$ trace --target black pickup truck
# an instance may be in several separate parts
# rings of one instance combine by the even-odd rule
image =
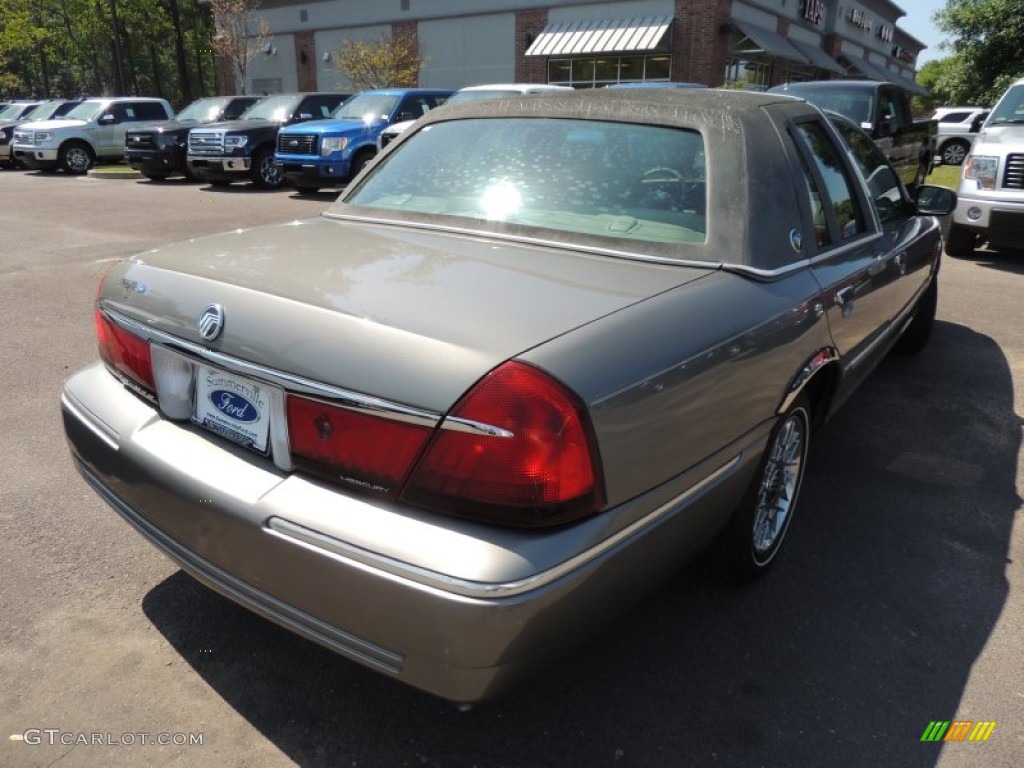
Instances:
[[[274,159],[277,132],[283,126],[310,120],[327,118],[352,94],[333,92],[300,92],[267,96],[245,112],[240,119],[195,127],[189,132],[187,152],[187,167],[193,177],[216,186],[227,185],[234,181],[250,180],[259,187],[266,189],[278,188],[284,184],[284,178]]]
[[[850,80],[800,82],[774,87],[769,91],[799,97],[823,109],[844,115],[858,124],[868,133],[896,169],[904,183],[912,190],[922,183],[932,170],[936,147],[937,121],[928,119],[914,120],[907,93],[896,84],[885,82]]]
[[[179,174],[192,178],[186,164],[187,136],[192,127],[205,123],[238,119],[250,106],[260,100],[260,96],[221,96],[200,98],[190,104],[169,121],[148,124],[143,128],[127,131],[125,135],[125,159],[129,166],[142,172],[145,177],[155,181]]]

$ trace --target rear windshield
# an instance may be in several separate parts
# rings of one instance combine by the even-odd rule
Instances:
[[[704,243],[706,234],[705,152],[701,135],[694,131],[648,125],[569,119],[531,118],[460,119],[426,126],[378,165],[356,189],[335,206],[335,213],[351,213],[350,205],[428,217],[432,221],[453,223],[470,220],[603,238],[660,243]]]
[[[813,87],[802,87],[798,84],[790,84],[783,93],[803,98],[821,109],[836,112],[845,116],[859,124],[870,124],[874,112],[873,101],[873,91],[858,87],[848,88],[841,86],[831,86],[827,88]]]

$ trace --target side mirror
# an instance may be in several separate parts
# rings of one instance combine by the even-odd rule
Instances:
[[[313,119],[313,115],[310,113],[300,113],[297,118],[298,121],[305,121]]]
[[[102,125],[108,125],[113,124],[117,121],[114,115],[110,113],[106,113],[99,118],[98,122]]]
[[[897,126],[896,118],[890,115],[886,115],[880,119],[878,129],[879,136],[886,137],[891,135],[896,132]]]
[[[914,203],[918,214],[939,216],[951,213],[957,205],[957,194],[949,188],[932,185],[919,185],[916,190],[914,196]]]

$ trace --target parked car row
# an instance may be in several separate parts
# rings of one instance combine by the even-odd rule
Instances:
[[[42,101],[13,102],[0,109],[0,165],[12,167],[15,163],[12,153],[12,147],[15,128],[24,123],[49,120],[61,117],[80,104],[82,99],[72,100],[55,99]]]
[[[938,124],[937,157],[943,165],[961,165],[969,152],[975,138],[990,113],[988,108],[966,106],[962,107],[948,106],[937,109],[932,117]]]
[[[460,703],[491,697],[576,645],[703,549],[714,545],[727,572],[740,582],[758,577],[779,560],[796,511],[814,435],[891,349],[913,354],[927,344],[936,313],[942,234],[936,216],[951,212],[953,190],[921,185],[910,195],[888,159],[857,123],[787,96],[722,90],[651,88],[572,92],[456,104],[428,111],[387,146],[321,217],[167,245],[113,265],[98,289],[94,312],[100,360],[67,380],[60,403],[75,467],[130,525],[188,572],[242,605],[377,672]],[[254,168],[240,150],[265,140],[240,121],[190,130],[187,163],[224,181]],[[281,96],[254,105],[269,126],[314,111]],[[343,150],[349,136],[310,131],[307,122],[279,135],[309,135],[320,158]]]

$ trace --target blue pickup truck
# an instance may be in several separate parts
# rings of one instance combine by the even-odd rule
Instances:
[[[278,133],[275,160],[286,182],[302,192],[315,192],[324,187],[346,183],[377,153],[377,137],[383,129],[394,122],[415,119],[443,103],[453,92],[449,90],[419,89],[382,89],[362,92],[345,103],[330,119],[313,121],[282,128]]]

